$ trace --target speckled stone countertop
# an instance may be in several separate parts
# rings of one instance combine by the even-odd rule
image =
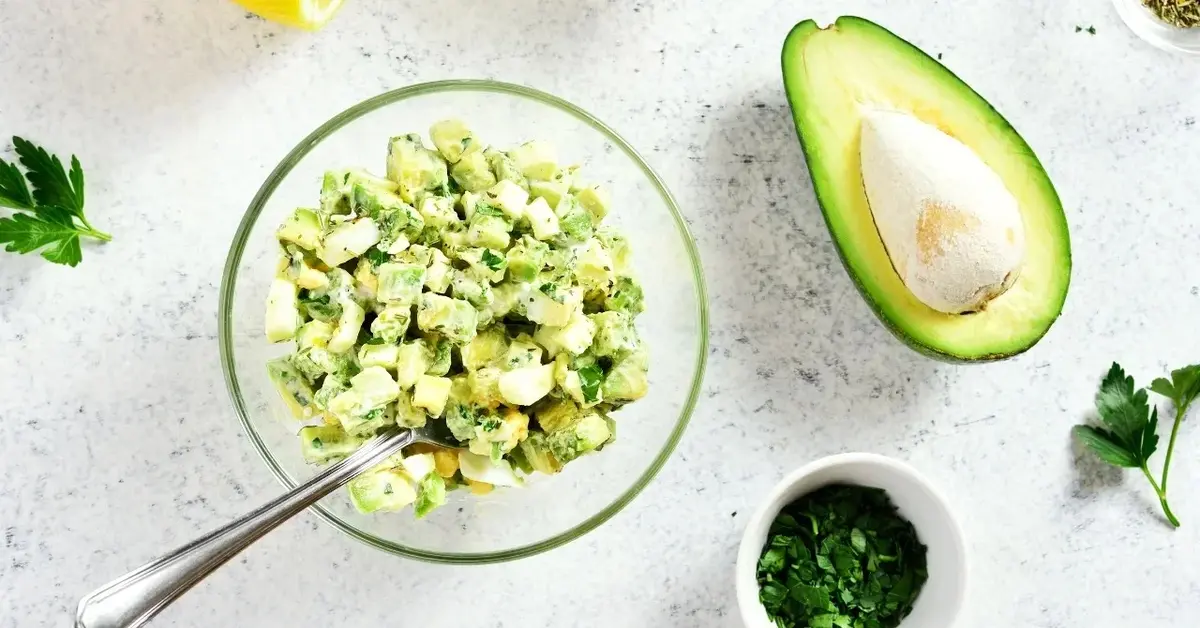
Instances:
[[[677,195],[698,240],[711,295],[712,349],[703,396],[686,436],[660,476],[629,508],[578,542],[514,564],[452,568],[403,561],[347,539],[306,513],[269,536],[167,611],[155,625],[208,628],[218,626],[729,627],[738,625],[731,570],[744,519],[781,474],[826,453],[862,449],[902,457],[937,480],[955,504],[970,541],[974,567],[963,627],[1100,628],[1195,626],[1200,613],[1200,432],[1186,424],[1172,478],[1180,531],[1165,528],[1144,479],[1103,468],[1072,448],[1068,428],[1088,414],[1097,380],[1114,358],[1143,378],[1200,358],[1200,187],[1200,61],[1168,55],[1134,39],[1105,0],[962,2],[475,0],[410,1],[352,0],[334,23],[314,36],[263,23],[222,0],[0,1],[0,134],[19,134],[85,158],[91,219],[117,236],[110,245],[86,248],[84,264],[71,270],[28,257],[0,255],[0,627],[66,626],[79,596],[142,562],[261,503],[279,490],[235,422],[223,384],[216,341],[218,281],[234,225],[266,174],[298,139],[343,108],[384,90],[423,80],[481,76],[528,84],[577,102],[617,128],[643,151]],[[1062,195],[1073,233],[1075,273],[1064,317],[1037,348],[1008,362],[971,368],[933,363],[900,346],[875,320],[840,267],[815,203],[781,88],[778,49],[793,22],[840,12],[871,17],[935,54],[996,104],[1039,152]]]

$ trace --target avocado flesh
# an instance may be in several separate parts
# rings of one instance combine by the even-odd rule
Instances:
[[[1071,266],[1069,234],[1061,203],[1050,180],[1030,147],[990,104],[946,68],[914,46],[880,26],[858,17],[843,17],[823,30],[810,20],[796,25],[785,42],[782,57],[785,87],[819,204],[844,266],[875,313],[894,334],[911,347],[930,356],[955,361],[975,361],[1007,358],[1031,348],[1048,330],[1061,311],[1067,293]],[[1026,234],[1026,254],[1021,274],[1007,291],[990,301],[982,312],[970,314],[943,314],[919,302],[897,275],[877,230],[862,182],[859,150],[862,112],[874,107],[907,112],[966,144],[999,176],[1018,202]]]

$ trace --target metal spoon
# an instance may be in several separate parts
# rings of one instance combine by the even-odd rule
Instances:
[[[349,457],[326,468],[312,478],[247,515],[185,545],[109,583],[82,599],[78,607],[75,628],[135,628],[144,624],[197,583],[262,536],[364,471],[380,463],[409,444],[423,442],[449,448],[461,448],[446,432],[444,423],[439,421],[417,430],[391,428],[367,443]]]

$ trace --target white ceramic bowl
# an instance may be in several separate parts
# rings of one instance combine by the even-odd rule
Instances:
[[[912,522],[922,543],[928,547],[927,560],[929,578],[921,591],[912,612],[901,624],[901,628],[951,628],[964,604],[968,568],[962,530],[941,493],[912,467],[895,459],[869,453],[847,453],[822,458],[791,473],[778,483],[750,519],[739,548],[735,575],[738,603],[746,628],[774,628],[759,600],[759,589],[756,579],[756,566],[765,545],[771,524],[782,508],[808,493],[829,484],[851,484],[875,487],[885,490],[902,515]]]

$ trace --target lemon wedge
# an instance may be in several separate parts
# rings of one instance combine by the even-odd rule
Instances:
[[[344,0],[233,0],[238,4],[263,18],[291,26],[314,31],[320,28],[332,18],[342,4]]]

